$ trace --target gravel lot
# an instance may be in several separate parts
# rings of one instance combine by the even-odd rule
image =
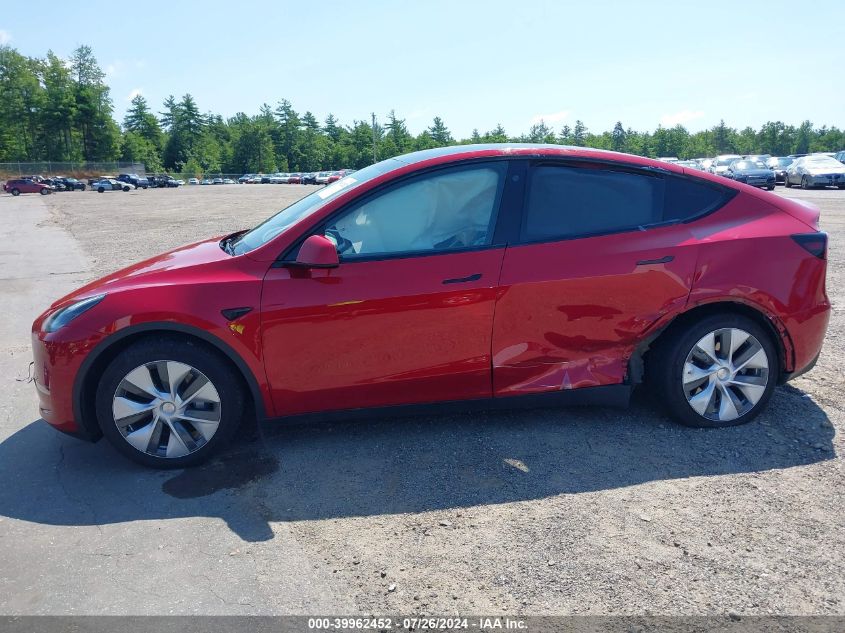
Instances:
[[[505,412],[274,427],[250,432],[220,459],[204,467],[176,473],[145,471],[118,457],[104,441],[93,446],[59,435],[38,420],[33,387],[15,379],[27,375],[29,323],[54,298],[87,280],[179,244],[247,227],[313,189],[309,186],[245,185],[96,194],[92,192],[0,198],[4,220],[0,293],[9,310],[0,328],[0,379],[8,396],[0,415],[0,613],[171,613],[244,614],[248,613],[605,614],[845,614],[845,549],[843,453],[845,358],[845,192],[778,190],[778,194],[809,199],[822,208],[822,226],[831,234],[828,286],[835,310],[823,354],[814,371],[777,390],[768,411],[746,426],[715,431],[677,427],[640,395],[628,411],[597,408]]]

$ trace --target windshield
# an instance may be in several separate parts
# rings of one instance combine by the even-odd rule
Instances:
[[[728,158],[726,159],[719,159],[716,163],[717,166],[728,166],[737,159],[733,158]]]
[[[739,170],[762,169],[767,169],[765,165],[762,161],[742,160],[744,161],[737,161],[733,164],[733,168]]]
[[[779,157],[773,160],[777,161],[776,162],[776,165],[782,167],[788,166],[792,164],[793,161],[794,163],[794,159],[789,158],[785,157]]]
[[[842,167],[842,163],[841,163],[832,157],[828,156],[813,156],[804,158],[804,164],[815,167]]]
[[[343,192],[399,167],[403,164],[393,159],[389,159],[365,168],[355,173],[354,177],[348,176],[320,189],[292,204],[253,229],[245,233],[230,245],[231,251],[235,256],[248,252],[265,244],[301,220],[313,214]]]

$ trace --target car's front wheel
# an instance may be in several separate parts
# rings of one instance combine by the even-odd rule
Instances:
[[[686,425],[700,427],[722,427],[740,424],[750,421],[765,407],[776,385],[779,372],[779,358],[770,333],[751,319],[741,315],[728,314],[710,316],[693,323],[679,326],[667,333],[665,340],[659,340],[649,359],[647,380],[655,397],[676,420]]]
[[[19,196],[21,192],[20,191],[20,190],[16,188],[12,188],[10,192],[12,196]]]
[[[243,390],[237,377],[225,360],[194,340],[167,338],[142,340],[123,351],[105,368],[96,393],[96,412],[99,425],[107,439],[125,456],[143,465],[164,469],[191,466],[204,461],[228,442],[239,426],[244,406]]]

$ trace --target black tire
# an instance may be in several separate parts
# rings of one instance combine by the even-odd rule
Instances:
[[[648,356],[646,382],[653,398],[675,420],[687,426],[713,428],[729,427],[747,423],[759,414],[766,406],[778,381],[780,369],[780,357],[770,332],[753,320],[743,315],[727,313],[707,316],[697,321],[676,324],[659,339]],[[761,344],[768,358],[769,368],[768,381],[763,396],[751,409],[734,420],[726,421],[715,421],[704,417],[696,412],[687,401],[682,384],[683,369],[687,356],[699,340],[709,333],[722,328],[739,328],[754,336]]]
[[[773,184],[772,186],[768,186],[766,189],[769,191],[773,191],[775,188],[775,187]]]
[[[105,190],[104,187],[98,187],[97,191],[99,192],[97,193],[104,193]]]
[[[129,186],[125,186],[121,189],[125,192],[131,191]]]
[[[784,181],[784,186],[787,188],[791,188],[792,186],[788,176],[785,176]]]
[[[84,192],[86,190],[86,186],[83,184],[79,189]]]
[[[191,339],[165,336],[141,340],[120,353],[104,370],[96,391],[96,414],[98,423],[105,436],[116,449],[129,459],[145,466],[161,469],[183,468],[204,462],[229,443],[239,428],[244,410],[244,395],[240,380],[226,360],[216,352]],[[112,414],[112,403],[117,389],[123,379],[129,372],[146,363],[164,359],[177,361],[194,367],[208,377],[220,396],[221,419],[217,430],[211,438],[199,448],[185,456],[173,458],[159,457],[143,452],[128,443],[118,429]]]
[[[45,188],[41,188],[39,192],[42,195],[48,195],[52,192],[51,191],[49,188],[43,187]]]
[[[804,190],[808,190],[811,188],[809,184],[806,176],[802,176],[800,188]]]
[[[20,190],[16,188],[12,188],[10,192],[12,196],[19,196],[21,192],[20,191]]]

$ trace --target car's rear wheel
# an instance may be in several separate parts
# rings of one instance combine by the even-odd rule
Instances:
[[[792,185],[789,179],[789,178],[788,174],[784,179],[784,184],[786,188],[790,188],[793,186]]]
[[[103,193],[105,190],[105,188],[103,187],[98,187],[97,191],[100,193]]]
[[[125,186],[121,189],[125,192],[126,192],[130,191],[130,187],[126,186]]]
[[[50,188],[44,187],[40,189],[39,193],[42,195],[49,195],[51,192]]]
[[[647,381],[654,395],[674,419],[686,425],[700,427],[723,427],[746,423],[752,419],[765,407],[776,385],[779,372],[779,358],[771,334],[749,317],[733,314],[709,316],[691,324],[681,325],[667,333],[666,339],[658,342],[649,360]]]
[[[802,176],[801,181],[801,189],[807,190],[811,188],[809,184],[809,182],[807,176]]]
[[[20,190],[16,188],[12,188],[10,192],[12,196],[19,196],[21,192],[20,191]]]
[[[214,352],[191,340],[164,338],[143,340],[123,351],[105,368],[96,393],[96,412],[99,425],[107,439],[125,456],[143,465],[164,469],[191,466],[206,460],[229,441],[239,426],[244,406],[244,396],[238,378],[225,361]]]

